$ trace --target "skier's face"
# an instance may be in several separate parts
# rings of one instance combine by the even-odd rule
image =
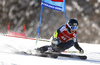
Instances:
[[[72,30],[71,28],[71,33],[73,33],[77,30]]]
[[[70,28],[73,30],[77,30],[78,28],[78,26],[71,26]]]
[[[71,29],[71,33],[74,33],[78,28],[78,26],[73,26],[69,29]]]

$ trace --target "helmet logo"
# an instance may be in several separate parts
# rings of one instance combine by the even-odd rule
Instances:
[[[75,33],[72,35],[75,36]]]
[[[77,26],[77,23],[73,23],[73,26]]]

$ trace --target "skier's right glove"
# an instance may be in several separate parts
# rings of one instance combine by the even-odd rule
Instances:
[[[82,53],[84,53],[84,50],[81,48],[79,48],[80,53],[84,54]]]

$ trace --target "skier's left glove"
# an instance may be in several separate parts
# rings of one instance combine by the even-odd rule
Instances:
[[[84,52],[85,51],[81,48],[79,48],[79,52],[83,54]]]
[[[52,41],[53,44],[57,45],[58,43],[58,39],[56,38],[55,37]]]

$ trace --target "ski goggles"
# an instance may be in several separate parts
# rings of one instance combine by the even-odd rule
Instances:
[[[78,26],[72,26],[71,29],[73,30],[77,30],[78,28]]]

